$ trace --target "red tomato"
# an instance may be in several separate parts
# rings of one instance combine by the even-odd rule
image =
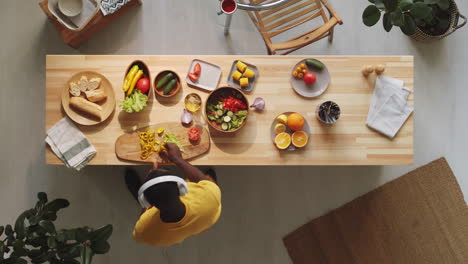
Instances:
[[[198,76],[201,74],[201,65],[198,63],[197,63],[194,68],[194,69],[193,73]]]
[[[147,94],[150,88],[150,82],[148,78],[142,78],[137,82],[136,87],[139,90],[144,94]]]
[[[188,75],[189,79],[193,82],[195,82],[199,79],[199,75],[198,77],[197,75],[193,73],[189,73]]]
[[[188,136],[191,141],[196,141],[200,139],[200,132],[197,127],[193,127],[191,128],[190,128],[188,132]]]
[[[307,72],[306,74],[305,72],[303,79],[304,81],[307,85],[311,85],[315,83],[316,81],[316,76],[315,74],[311,72]]]

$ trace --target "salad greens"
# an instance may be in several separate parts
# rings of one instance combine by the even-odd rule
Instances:
[[[148,99],[148,96],[142,93],[140,90],[136,89],[131,95],[126,97],[124,101],[120,102],[119,105],[121,109],[128,113],[139,112],[143,110],[146,107]]]
[[[184,149],[180,140],[175,134],[170,133],[166,131],[164,135],[163,136],[163,142],[168,143],[173,143],[177,145],[181,152],[184,152]]]

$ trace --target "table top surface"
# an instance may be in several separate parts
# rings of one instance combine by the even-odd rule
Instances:
[[[257,56],[205,55],[48,55],[46,61],[46,131],[66,115],[61,106],[61,92],[70,77],[77,72],[90,70],[103,74],[112,84],[119,102],[125,97],[121,91],[123,79],[128,66],[135,60],[142,60],[148,65],[153,79],[162,70],[172,70],[178,73],[182,80],[182,91],[172,99],[152,98],[152,104],[140,113],[132,114],[121,112],[119,108],[102,124],[91,126],[78,126],[97,150],[96,156],[91,160],[90,165],[116,165],[137,164],[118,159],[115,154],[115,141],[119,136],[128,131],[154,124],[173,121],[179,122],[184,106],[183,100],[186,94],[196,92],[205,100],[209,93],[188,86],[184,80],[192,59],[200,59],[221,66],[222,74],[219,86],[225,86],[231,65],[234,60],[242,60],[256,66],[260,72],[254,90],[247,95],[249,102],[253,102],[256,97],[263,97],[266,102],[266,109],[262,112],[251,111],[246,126],[239,131],[231,135],[211,133],[212,145],[208,153],[191,161],[194,165],[395,165],[412,164],[414,155],[413,142],[414,119],[411,115],[393,141],[366,127],[366,120],[375,82],[375,74],[365,79],[360,72],[364,65],[386,64],[385,75],[403,80],[407,88],[414,91],[413,56],[313,56],[326,64],[331,74],[331,82],[327,91],[317,98],[311,99],[304,98],[295,93],[290,84],[290,76],[292,69],[297,62],[308,56]],[[308,145],[303,149],[295,151],[278,151],[272,142],[270,128],[275,116],[288,111],[301,113],[312,128]],[[323,125],[315,118],[315,109],[319,104],[329,100],[336,102],[341,108],[341,117],[334,126]],[[46,147],[46,164],[64,164]],[[203,114],[199,111],[194,117],[195,122],[207,125]],[[414,106],[413,92],[407,102]]]

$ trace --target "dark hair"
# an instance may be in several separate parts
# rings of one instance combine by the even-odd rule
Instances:
[[[176,201],[178,201],[180,195],[179,190],[177,183],[173,182],[164,182],[152,186],[145,190],[144,193],[146,200],[152,205],[159,209],[167,207],[172,204]],[[167,175],[167,174],[157,170],[151,172],[147,177],[147,181],[159,177]]]

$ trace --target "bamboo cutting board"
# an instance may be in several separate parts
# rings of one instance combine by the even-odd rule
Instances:
[[[152,163],[155,161],[162,164],[169,163],[161,158],[158,153],[154,153],[146,160],[141,160],[140,155],[141,151],[140,140],[138,132],[142,131],[151,130],[155,131],[155,139],[162,142],[162,134],[160,137],[157,133],[158,128],[166,128],[164,133],[168,132],[176,135],[181,141],[184,151],[181,156],[186,160],[192,159],[205,153],[210,149],[210,139],[208,131],[204,128],[200,126],[196,126],[200,132],[200,140],[194,143],[190,142],[187,134],[190,127],[184,127],[182,124],[174,122],[170,122],[168,123],[162,123],[141,128],[132,133],[127,133],[120,136],[115,143],[115,152],[118,158],[131,161]]]

